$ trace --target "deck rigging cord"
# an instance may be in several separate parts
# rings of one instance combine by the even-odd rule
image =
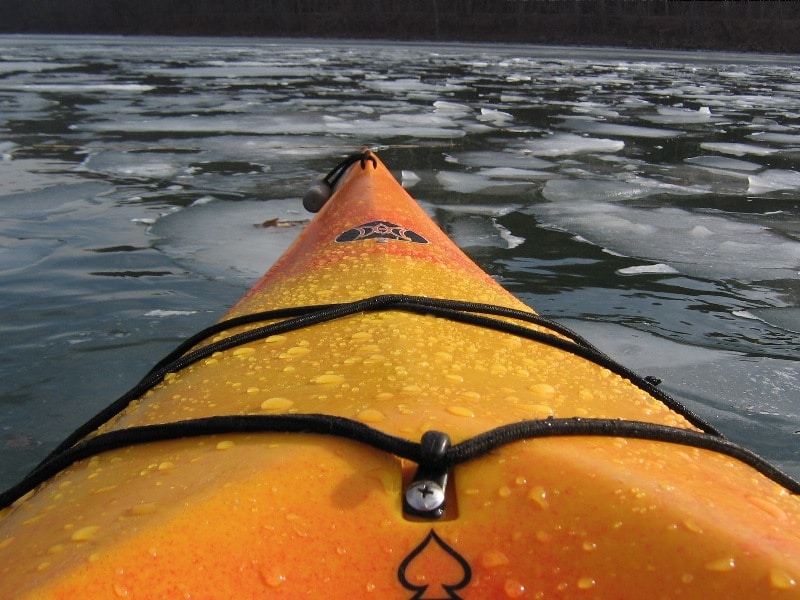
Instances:
[[[743,461],[794,494],[800,494],[800,483],[752,452],[726,439],[716,430],[648,380],[617,363],[568,328],[536,314],[500,306],[452,300],[402,295],[383,295],[348,303],[286,308],[245,315],[217,323],[193,336],[160,361],[141,381],[70,435],[18,484],[0,494],[0,508],[7,506],[76,461],[110,450],[156,441],[232,433],[304,433],[336,436],[359,442],[428,467],[446,469],[481,456],[496,448],[517,441],[558,436],[601,436],[624,437],[679,444],[714,451]],[[87,438],[95,430],[126,408],[129,403],[157,385],[167,376],[214,354],[260,339],[363,313],[396,310],[434,316],[517,336],[565,350],[617,373],[660,400],[701,430],[696,431],[636,421],[586,418],[550,418],[517,422],[495,428],[452,446],[433,464],[424,465],[426,458],[417,442],[387,434],[355,420],[325,414],[243,415],[209,417],[112,431]],[[200,347],[196,346],[227,329],[261,323],[268,323]],[[506,319],[532,324],[535,329]]]

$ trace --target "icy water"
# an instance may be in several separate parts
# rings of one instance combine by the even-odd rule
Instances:
[[[663,387],[738,441],[800,477],[800,75],[797,56],[470,45],[422,45],[228,39],[0,37],[0,489],[15,481],[70,431],[135,383],[148,367],[189,334],[215,321],[270,265],[300,229],[253,227],[273,218],[299,221],[307,218],[298,200],[311,181],[353,150],[372,146],[450,235],[487,271],[542,313],[560,319],[629,367],[664,379]]]

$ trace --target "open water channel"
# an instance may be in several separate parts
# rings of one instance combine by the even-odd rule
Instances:
[[[68,433],[139,380],[151,365],[186,336],[216,320],[271,264],[299,231],[299,227],[257,228],[263,221],[307,219],[298,199],[312,181],[349,152],[371,146],[460,246],[504,285],[542,313],[563,321],[627,366],[664,380],[662,386],[731,437],[800,477],[800,56],[462,44],[430,45],[296,40],[0,36],[0,489],[16,481]]]

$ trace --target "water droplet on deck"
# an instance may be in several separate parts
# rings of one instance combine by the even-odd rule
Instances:
[[[520,404],[520,408],[529,412],[533,413],[533,418],[541,419],[549,417],[554,415],[554,411],[552,407],[546,405],[540,404]]]
[[[225,441],[220,441],[220,442],[216,444],[216,449],[219,450],[227,450],[231,448],[235,445],[233,441],[227,440]]]
[[[512,492],[512,490],[507,486],[502,486],[498,491],[498,496],[502,498],[507,498],[511,496]]]
[[[281,397],[272,397],[265,400],[261,403],[260,408],[265,411],[272,410],[286,410],[290,408],[294,405],[293,401],[287,398]]]
[[[287,349],[284,353],[279,356],[282,358],[287,358],[303,356],[309,354],[311,351],[309,347],[303,346],[297,346]]]
[[[773,568],[769,572],[769,580],[772,587],[783,590],[796,588],[797,584],[797,580],[789,573],[781,569]]]
[[[536,532],[535,536],[538,541],[544,543],[551,542],[552,538],[551,534],[541,530]]]
[[[113,591],[116,596],[122,598],[128,597],[130,593],[129,589],[124,586],[120,584],[113,584]]]
[[[158,466],[158,470],[161,471],[168,471],[174,468],[175,468],[175,464],[173,462],[169,461],[162,461]]]
[[[344,377],[340,375],[332,373],[327,373],[322,375],[317,376],[311,379],[311,382],[317,384],[337,384],[341,383],[345,381]]]
[[[469,409],[465,407],[457,406],[450,406],[446,408],[447,412],[456,416],[466,417],[471,418],[476,415]]]
[[[485,568],[489,569],[509,564],[509,559],[504,553],[498,550],[489,550],[481,553],[481,565]]]
[[[735,567],[735,559],[731,556],[719,558],[708,562],[703,566],[706,570],[714,572],[725,572],[733,570]]]
[[[39,514],[39,515],[34,516],[27,519],[22,522],[22,525],[29,525],[34,523],[40,520],[43,516],[43,514]]]
[[[507,597],[512,598],[519,598],[523,596],[525,592],[525,588],[523,584],[517,580],[511,579],[506,579],[504,583],[504,591]]]
[[[785,521],[788,517],[785,511],[771,501],[765,498],[754,496],[748,496],[747,499],[750,503],[756,506],[768,514],[775,519]]]
[[[529,386],[528,390],[534,394],[532,395],[542,398],[547,398],[555,394],[556,390],[552,385],[545,383],[540,383]]]
[[[275,566],[272,566],[261,571],[261,577],[263,582],[269,587],[276,588],[285,582],[286,578],[281,569]]]
[[[245,346],[237,348],[233,351],[234,356],[247,356],[255,353],[255,349],[251,347]]]
[[[593,578],[589,577],[583,577],[578,580],[577,585],[579,589],[585,590],[593,588],[596,584],[596,582]]]
[[[547,500],[547,494],[545,490],[541,485],[532,487],[527,496],[529,500],[531,500],[538,505],[541,509],[546,509],[549,507],[549,503]]]
[[[702,534],[703,530],[699,525],[690,519],[685,519],[682,523],[685,528],[690,531],[695,533]]]
[[[146,502],[135,505],[129,509],[130,514],[136,516],[151,514],[155,512],[157,508],[156,502]]]
[[[366,423],[375,423],[383,421],[386,419],[386,415],[380,411],[373,409],[367,409],[360,412],[356,415],[357,420]]]
[[[89,541],[94,538],[95,535],[100,528],[99,526],[87,526],[79,529],[73,532],[71,536],[71,540],[77,542],[82,542]]]

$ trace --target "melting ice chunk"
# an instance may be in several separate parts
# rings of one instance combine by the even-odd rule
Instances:
[[[709,123],[717,122],[722,120],[716,117],[712,117],[711,111],[707,106],[703,106],[696,110],[682,108],[668,107],[659,107],[657,110],[658,115],[645,115],[642,118],[653,123],[664,124],[676,124]]]
[[[743,171],[753,171],[763,168],[758,163],[725,157],[705,155],[703,156],[692,157],[684,159],[687,163],[709,168],[723,169]]]
[[[676,208],[643,209],[605,202],[565,201],[537,204],[523,210],[534,213],[542,225],[551,226],[577,234],[598,245],[618,253],[668,265],[687,275],[717,279],[736,279],[742,281],[764,281],[778,279],[795,279],[800,262],[800,243],[754,224],[743,223],[726,217],[696,213]]]
[[[568,133],[558,133],[547,137],[531,140],[525,143],[526,148],[535,156],[547,156],[554,157],[584,153],[611,152],[617,152],[623,149],[625,145],[624,141],[601,138],[586,137]]]
[[[749,176],[749,187],[748,192],[758,194],[774,191],[800,188],[800,172],[788,170],[773,169],[769,169],[759,174]]]
[[[150,233],[161,239],[155,243],[156,247],[195,270],[215,277],[238,276],[248,281],[253,281],[262,275],[279,257],[297,236],[303,227],[293,225],[304,221],[307,217],[298,200],[241,201],[232,202],[216,201],[197,203],[159,218],[149,229]],[[278,225],[283,221],[287,226],[256,227],[257,223],[274,222]]]
[[[682,195],[708,193],[707,189],[696,186],[680,186],[642,177],[624,175],[623,179],[617,180],[593,179],[589,178],[575,179],[552,179],[547,182],[542,193],[545,198],[552,201],[572,201],[576,200],[609,201],[620,201],[641,198],[660,193],[678,194]]]
[[[590,119],[578,119],[572,118],[565,121],[563,126],[573,130],[588,133],[603,135],[630,137],[651,138],[660,139],[682,135],[682,132],[677,130],[657,128],[597,121]]]
[[[503,126],[513,120],[513,116],[506,112],[494,109],[481,108],[481,114],[477,117],[479,121],[490,123],[497,126]]]
[[[635,266],[624,268],[617,270],[617,273],[624,275],[660,274],[677,274],[678,272],[676,269],[668,265],[661,263],[656,264]]]
[[[776,149],[748,144],[738,143],[716,142],[704,142],[699,146],[705,150],[713,151],[736,156],[742,156],[749,154],[760,156],[766,156],[777,152]]]
[[[403,187],[407,189],[412,187],[418,183],[421,179],[414,171],[406,170],[401,170],[401,183]]]

